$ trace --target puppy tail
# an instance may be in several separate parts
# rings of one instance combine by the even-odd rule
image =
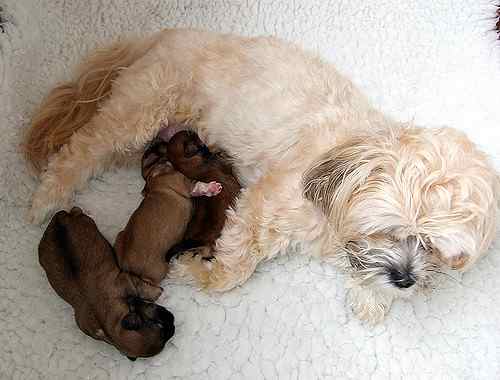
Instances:
[[[41,172],[46,166],[51,155],[57,152],[62,146],[68,142],[72,135],[86,124],[98,110],[101,103],[111,95],[113,81],[118,77],[121,70],[128,67],[148,52],[159,38],[159,34],[155,34],[151,38],[116,42],[109,46],[98,49],[89,56],[85,60],[77,69],[73,80],[62,84],[50,91],[34,114],[29,128],[22,143],[22,148],[28,162],[37,173]]]

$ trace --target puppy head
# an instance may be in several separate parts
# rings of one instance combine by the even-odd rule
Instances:
[[[169,141],[167,146],[168,154],[168,159],[173,163],[174,167],[185,175],[190,178],[196,177],[200,171],[204,169],[204,165],[212,158],[212,155],[207,147],[195,132],[185,130],[175,134]]]
[[[450,129],[400,128],[386,135],[365,136],[348,140],[327,152],[305,173],[303,181],[304,196],[322,209],[329,219],[333,230],[332,235],[344,254],[346,264],[361,283],[380,286],[399,295],[407,295],[420,285],[424,285],[436,271],[437,266],[445,265],[454,269],[461,269],[469,266],[485,252],[494,238],[498,211],[499,181],[497,175],[485,156],[460,132]]]
[[[120,351],[132,360],[138,357],[150,357],[160,353],[167,341],[173,336],[175,331],[174,320],[174,316],[168,310],[161,306],[135,297],[130,297],[127,301],[127,310],[114,324],[113,328],[106,334],[101,330],[102,338],[112,344]]]
[[[149,145],[146,149],[142,157],[141,165],[142,175],[144,179],[146,179],[153,175],[158,173],[158,170],[172,168],[168,160],[168,154],[167,149],[168,143],[159,138],[155,138]]]
[[[72,282],[87,271],[87,265],[81,266],[82,261],[87,263],[98,262],[103,259],[113,260],[112,248],[98,229],[94,221],[78,207],[73,207],[69,213],[63,210],[56,213],[50,222],[40,242],[39,249],[40,262],[49,275],[49,280],[56,279],[56,283],[52,284],[58,292],[64,287],[64,293],[68,292],[69,288],[80,286]],[[72,299],[67,302],[77,302]]]

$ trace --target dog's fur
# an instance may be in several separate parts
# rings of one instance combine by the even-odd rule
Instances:
[[[162,350],[166,342],[174,333],[174,319],[172,314],[161,306],[145,301],[140,297],[146,297],[151,302],[159,296],[157,289],[152,288],[135,277],[120,271],[115,260],[112,248],[98,230],[93,220],[77,208],[73,208],[70,213],[59,211],[50,222],[39,245],[39,260],[47,275],[49,282],[60,297],[73,306],[76,322],[82,331],[93,338],[106,341],[131,358],[154,356]]]
[[[104,88],[111,86],[111,77],[115,78],[110,91],[93,103],[79,103],[87,124],[73,121],[64,99],[89,99],[96,88],[84,75],[67,86],[79,85],[81,92],[66,94],[59,87],[50,94],[35,117],[27,139],[27,157],[36,166],[48,165],[33,199],[31,220],[39,222],[55,209],[70,203],[73,192],[125,153],[140,150],[159,130],[159,120],[173,121],[180,114],[191,120],[203,140],[221,147],[233,157],[236,175],[244,187],[234,210],[230,210],[222,235],[216,243],[216,260],[211,263],[184,255],[177,267],[179,274],[188,271],[209,289],[228,290],[246,281],[259,262],[293,248],[319,256],[334,258],[352,273],[351,303],[359,317],[373,321],[381,319],[395,297],[408,295],[428,282],[437,264],[466,269],[486,252],[494,237],[498,212],[499,182],[497,174],[485,155],[461,133],[449,128],[429,129],[406,126],[387,117],[372,107],[364,96],[332,66],[293,45],[271,37],[249,38],[191,30],[165,30],[150,37],[135,40],[123,46],[135,59],[126,62],[116,57],[113,48],[101,50],[100,56],[85,66],[81,73],[112,72],[99,83]],[[54,125],[39,120],[65,120],[58,124],[66,133],[53,135]],[[61,147],[55,155],[47,147]],[[128,68],[116,74],[116,67]]]
[[[497,6],[496,15],[496,24],[495,24],[497,35],[498,33],[498,39],[500,39],[500,2]]]
[[[167,253],[172,246],[181,242],[184,237],[188,224],[192,217],[192,196],[213,196],[220,192],[220,184],[215,182],[205,183],[189,179],[174,168],[167,158],[167,143],[161,140],[155,140],[143,155],[142,164],[142,175],[146,182],[143,192],[144,199],[132,215],[124,230],[119,233],[115,242],[115,250],[118,262],[121,269],[132,273],[153,286],[158,286],[167,274],[169,265],[166,259]]]
[[[212,153],[200,139],[197,134],[191,131],[181,131],[169,139],[167,147],[168,159],[176,169],[190,179],[205,182],[211,182],[216,181],[222,185],[222,191],[215,197],[199,197],[193,199],[194,209],[193,216],[187,227],[183,241],[170,249],[169,254],[170,258],[183,251],[201,247],[205,247],[208,251],[205,255],[210,255],[210,251],[215,242],[219,238],[226,220],[226,212],[229,208],[233,207],[240,190],[240,186],[232,171],[232,167],[229,161],[222,152],[216,154]]]

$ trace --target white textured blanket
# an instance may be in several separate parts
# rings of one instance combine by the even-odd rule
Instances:
[[[177,335],[157,357],[132,363],[110,346],[86,337],[75,326],[71,308],[55,295],[38,263],[37,245],[43,230],[26,224],[24,217],[36,182],[29,174],[17,147],[33,109],[53,84],[68,77],[72,67],[90,48],[124,34],[145,33],[169,26],[192,26],[251,35],[272,34],[297,41],[332,61],[366,91],[376,105],[397,118],[431,126],[446,124],[465,130],[494,157],[500,169],[500,46],[493,31],[495,10],[490,0],[261,0],[249,1],[227,0],[0,0],[2,24],[0,35],[0,379],[301,379],[424,379],[500,379],[500,244],[470,272],[444,279],[433,294],[396,302],[385,323],[373,328],[357,321],[345,305],[344,277],[329,265],[300,256],[284,257],[260,266],[258,272],[241,288],[220,296],[210,296],[185,285],[167,285],[161,300],[177,317]],[[108,238],[114,238],[139,200],[142,183],[137,170],[127,169],[94,180],[77,200],[92,215]]]

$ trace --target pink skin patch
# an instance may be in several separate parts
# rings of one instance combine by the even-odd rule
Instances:
[[[166,122],[163,121],[160,123],[161,127],[160,131],[158,133],[158,137],[162,140],[166,142],[167,142],[177,133],[184,130],[188,130],[189,128],[184,125],[180,124],[174,125],[170,125]]]
[[[192,191],[191,192],[191,196],[196,197],[201,196],[205,196],[210,197],[215,196],[220,193],[222,189],[222,185],[219,183],[215,181],[213,181],[209,183],[199,182],[199,181],[195,183],[195,184]]]

